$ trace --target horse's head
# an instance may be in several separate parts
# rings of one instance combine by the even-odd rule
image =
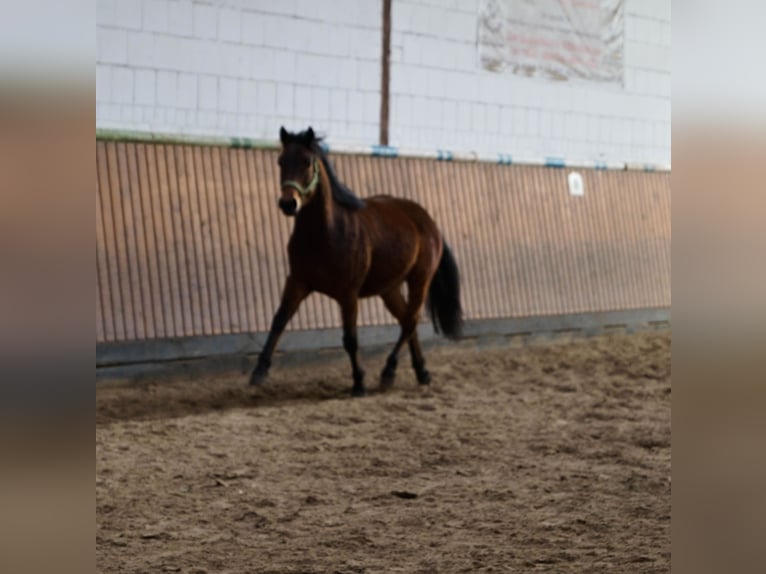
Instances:
[[[285,215],[291,216],[296,215],[301,206],[311,200],[319,183],[320,173],[319,164],[321,160],[317,152],[318,141],[311,126],[305,131],[296,134],[288,132],[282,127],[280,131],[280,138],[282,149],[278,159],[280,170],[280,178],[281,196],[279,200],[279,207]]]

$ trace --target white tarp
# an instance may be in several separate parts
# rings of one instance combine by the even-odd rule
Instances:
[[[622,85],[624,63],[624,0],[480,0],[478,45],[480,65],[485,69],[498,72],[505,71],[529,77],[541,77],[563,81],[575,79]]]

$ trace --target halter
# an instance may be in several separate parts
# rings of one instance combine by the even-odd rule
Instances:
[[[315,189],[319,182],[320,175],[316,159],[315,157],[312,163],[314,174],[308,185],[304,188],[298,181],[292,180],[286,180],[282,182],[282,188],[290,187],[296,190],[303,199],[307,198]]]

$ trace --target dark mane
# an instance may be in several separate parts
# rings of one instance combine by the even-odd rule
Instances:
[[[335,202],[349,209],[354,210],[361,208],[365,205],[364,200],[355,195],[353,191],[340,181],[327,155],[323,146],[323,138],[315,135],[312,128],[295,134],[286,134],[289,139],[293,141],[297,141],[305,145],[313,152],[319,156],[321,160],[329,179],[333,198]]]
[[[353,193],[354,192],[339,180],[331,163],[325,151],[321,145],[321,138],[317,138],[312,148],[319,156],[322,162],[329,179],[333,197],[336,202],[341,205],[350,209],[355,210],[364,206],[364,201]]]

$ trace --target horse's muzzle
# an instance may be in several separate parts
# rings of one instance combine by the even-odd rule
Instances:
[[[278,204],[281,211],[287,216],[293,216],[297,213],[298,209],[298,201],[294,197],[287,199],[280,199]]]

